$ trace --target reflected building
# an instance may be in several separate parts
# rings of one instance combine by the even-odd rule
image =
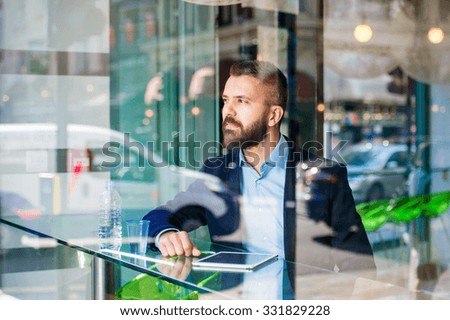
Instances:
[[[331,270],[335,276],[359,271],[368,278],[372,277],[371,259],[365,239],[359,241],[364,226],[372,250],[379,279],[409,289],[438,288],[441,297],[449,292],[445,285],[449,266],[448,235],[449,215],[446,194],[450,188],[448,151],[449,123],[449,1],[319,1],[307,0],[273,1],[232,1],[233,5],[208,6],[195,1],[117,0],[52,0],[30,1],[2,0],[0,4],[0,175],[1,215],[26,219],[92,213],[96,210],[97,198],[106,179],[116,180],[121,187],[126,215],[140,215],[168,201],[198,178],[196,174],[204,161],[221,153],[221,91],[233,62],[249,58],[271,61],[287,75],[290,91],[289,104],[280,130],[300,147],[313,150],[320,156],[340,161],[339,153],[354,144],[400,145],[407,158],[388,162],[376,174],[366,165],[347,172],[361,222],[333,217],[329,212],[344,211],[355,217],[353,208],[332,208],[325,191],[342,183],[336,166],[308,164],[307,168],[296,167],[289,179],[295,193],[286,204],[292,218],[285,227],[289,232],[290,258],[298,263],[297,269],[289,274],[305,275],[312,272],[303,265],[316,266],[312,276],[291,281],[293,290],[319,283],[315,275]],[[209,180],[218,199],[211,208],[217,210],[224,199],[233,204],[235,216],[220,233],[210,232],[214,241],[245,244],[245,232],[239,218],[240,209],[254,205],[244,203],[237,189]],[[22,268],[31,262],[22,260],[30,251],[20,241],[22,234],[1,228],[2,262],[11,261]],[[130,161],[114,168],[102,165],[108,158],[103,148],[110,141],[124,145],[112,150],[121,157],[128,153]],[[391,191],[368,188],[374,176],[387,180],[400,171],[403,183]],[[0,286],[6,292],[14,289],[14,265],[3,268]],[[418,214],[414,208],[405,220],[398,208],[409,208],[416,201],[434,208]],[[415,198],[420,174],[427,177],[421,181],[421,199]],[[130,271],[125,268],[118,272],[126,283]],[[420,166],[412,161],[425,148]],[[197,235],[208,239],[209,233],[200,228]],[[355,30],[371,30],[365,38]],[[188,220],[191,230],[199,223]],[[343,149],[339,149],[340,142],[349,142]]]

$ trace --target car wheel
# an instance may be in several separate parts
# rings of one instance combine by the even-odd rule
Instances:
[[[374,184],[376,185],[371,186],[367,194],[367,202],[383,199],[384,199],[384,191],[383,187],[379,184]]]

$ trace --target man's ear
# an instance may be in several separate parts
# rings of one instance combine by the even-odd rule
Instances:
[[[270,108],[269,118],[268,121],[268,125],[271,127],[275,126],[280,123],[283,117],[284,113],[284,111],[282,107],[277,105],[272,105]]]

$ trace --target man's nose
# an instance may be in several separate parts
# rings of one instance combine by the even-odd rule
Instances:
[[[224,105],[222,111],[222,115],[224,119],[228,116],[235,116],[236,113],[234,104],[230,101],[227,101]]]

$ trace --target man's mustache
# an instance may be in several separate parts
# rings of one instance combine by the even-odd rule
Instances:
[[[223,120],[222,125],[223,126],[227,125],[225,124],[230,124],[235,125],[241,127],[242,127],[242,124],[237,120],[236,120],[229,116],[228,116]]]

